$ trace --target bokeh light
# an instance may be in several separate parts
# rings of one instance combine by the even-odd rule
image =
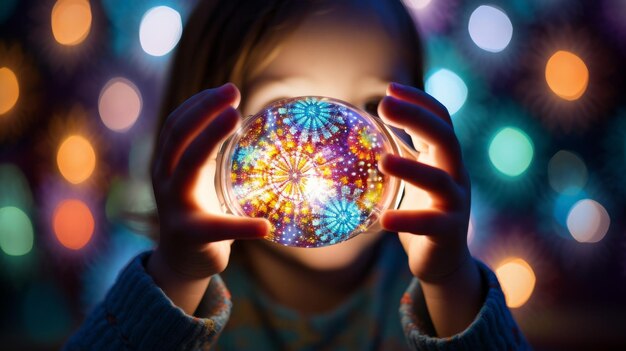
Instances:
[[[489,146],[489,157],[492,163],[498,171],[508,176],[514,177],[524,173],[531,163],[534,155],[534,151],[533,144],[528,135],[519,129],[510,127],[507,127],[500,130],[493,138]]]
[[[497,276],[505,296],[508,308],[518,308],[525,304],[531,296],[535,287],[536,279],[535,274],[531,266],[524,260],[520,258],[509,258],[501,263],[495,270]]]
[[[55,345],[62,341],[72,329],[72,318],[70,314],[70,307],[67,299],[57,286],[53,284],[45,282],[34,282],[25,292],[20,298],[21,302],[21,313],[14,322],[22,325],[30,341],[42,344],[48,344]]]
[[[425,84],[425,91],[437,99],[447,108],[450,115],[453,115],[463,107],[468,95],[468,89],[464,81],[455,73],[447,69],[442,68],[437,70],[428,77]]]
[[[584,93],[587,88],[589,80],[589,71],[584,61],[577,55],[569,51],[559,50],[551,56],[546,65],[545,74],[545,78],[549,87],[555,94],[564,99],[570,101],[579,99]]]
[[[84,247],[91,240],[95,226],[95,222],[91,211],[84,202],[76,199],[69,199],[61,202],[57,207],[53,216],[53,227],[55,235],[61,244],[67,248],[74,250],[78,250]]]
[[[17,77],[13,71],[7,67],[2,67],[0,70],[0,115],[5,114],[13,108],[17,102],[19,97],[19,85]]]
[[[0,4],[0,24],[4,22],[6,20],[12,15],[19,0],[3,0]]]
[[[74,184],[78,184],[84,181],[90,177],[94,170],[96,165],[96,157],[95,152],[90,142],[80,135],[72,135],[64,140],[59,147],[57,154],[57,163],[59,170],[65,179]]]
[[[588,195],[584,190],[576,193],[562,193],[557,196],[553,203],[553,216],[556,221],[562,228],[566,228],[567,224],[567,218],[570,211],[573,206],[577,202],[586,198]]]
[[[15,206],[27,211],[31,208],[33,200],[28,181],[22,171],[16,165],[8,163],[0,164],[0,207],[9,206]]]
[[[404,3],[410,8],[416,10],[422,10],[429,6],[432,1],[433,0],[404,0]]]
[[[108,220],[112,223],[121,223],[134,230],[141,232],[145,232],[151,229],[151,224],[149,220],[152,215],[156,213],[156,207],[153,195],[152,183],[146,179],[124,179],[114,178],[110,185],[105,206],[105,213]]]
[[[33,227],[30,218],[19,208],[10,206],[0,208],[0,249],[9,256],[21,256],[30,252],[33,246],[34,236]]]
[[[118,77],[110,80],[104,87],[101,92],[98,103],[99,114],[105,126],[114,131],[123,132],[131,128],[137,120],[141,112],[142,106],[142,98],[139,89],[130,81],[124,78]]]
[[[92,22],[92,15],[90,3],[86,0],[58,0],[53,7],[51,15],[51,27],[53,35],[56,41],[62,45],[71,46],[77,45],[83,42],[89,34]]]
[[[170,52],[177,44],[182,34],[182,20],[180,14],[175,10],[166,6],[159,6],[151,9],[146,12],[141,21],[139,33],[140,44],[143,50],[150,55],[155,56],[163,56]]]
[[[600,241],[604,238],[610,226],[610,218],[606,209],[599,202],[589,199],[583,199],[574,204],[567,216],[567,228],[574,239],[580,242],[593,243]]]
[[[579,192],[585,185],[588,179],[588,172],[584,161],[577,154],[564,150],[560,150],[550,160],[548,166],[548,176],[551,187],[558,193],[575,194]]]
[[[512,38],[513,32],[513,26],[507,14],[501,10],[492,6],[482,5],[473,11],[469,19],[468,30],[472,41],[480,48],[486,51],[496,53],[505,49],[509,44]]]

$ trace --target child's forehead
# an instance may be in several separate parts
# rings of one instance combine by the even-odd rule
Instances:
[[[265,79],[299,77],[310,75],[318,79],[325,79],[327,75],[333,76],[340,75],[344,77],[355,75],[355,79],[364,76],[369,76],[383,80],[390,80],[397,75],[396,71],[406,64],[399,55],[404,45],[398,35],[392,32],[380,16],[371,9],[349,7],[351,2],[338,1],[345,6],[329,6],[323,11],[313,11],[303,16],[297,25],[281,35],[279,39],[272,42],[272,46],[267,49],[268,54],[264,56],[264,61],[256,64],[248,78],[251,82],[258,78]]]

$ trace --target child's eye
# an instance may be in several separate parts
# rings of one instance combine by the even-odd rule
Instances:
[[[378,116],[378,111],[377,113],[378,106],[382,98],[373,98],[375,99],[371,99],[365,103],[363,107],[365,111],[369,113],[374,116]]]

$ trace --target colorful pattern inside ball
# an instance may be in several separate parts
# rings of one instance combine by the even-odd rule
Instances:
[[[382,153],[395,151],[389,137],[371,117],[335,100],[315,97],[282,100],[267,107],[260,113],[247,120],[231,142],[227,186],[231,208],[235,202],[235,211],[246,216],[267,218],[272,224],[271,234],[268,239],[287,246],[306,247],[319,247],[342,242],[368,229],[378,218],[382,210],[389,206],[394,180],[380,172],[377,165]]]

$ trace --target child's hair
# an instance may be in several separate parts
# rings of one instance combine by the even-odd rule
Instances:
[[[412,84],[423,89],[423,57],[421,41],[414,22],[401,0],[385,0],[373,5],[368,0],[200,0],[187,23],[175,54],[169,74],[169,79],[165,91],[158,126],[160,130],[167,115],[192,95],[204,89],[220,86],[230,81],[234,83],[241,89],[245,88],[246,78],[252,68],[256,69],[270,59],[279,42],[286,33],[290,33],[305,16],[313,11],[324,11],[325,6],[331,6],[341,1],[352,1],[359,6],[375,6],[374,11],[381,17],[386,17],[383,24],[387,26],[393,22],[392,33],[397,33],[404,44],[404,53],[412,64]],[[241,90],[244,97],[246,92]]]

